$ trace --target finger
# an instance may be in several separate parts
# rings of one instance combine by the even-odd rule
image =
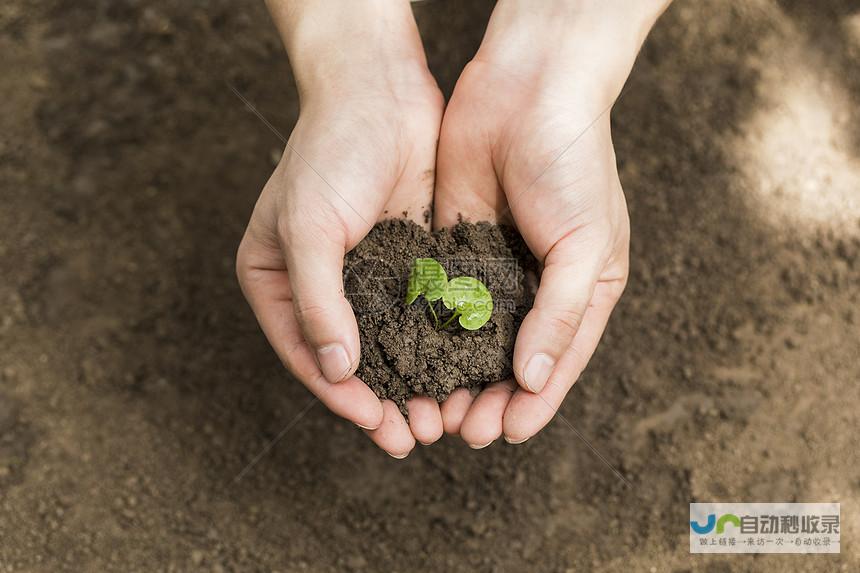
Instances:
[[[441,413],[439,405],[433,398],[423,396],[413,398],[407,402],[407,406],[409,414],[409,427],[415,439],[423,445],[428,445],[433,443],[439,439],[443,433],[443,426]]]
[[[545,426],[556,413],[564,398],[588,363],[596,348],[620,293],[619,286],[612,283],[598,283],[592,303],[587,310],[570,348],[564,354],[558,367],[539,394],[519,389],[511,399],[504,414],[503,421],[503,430],[506,441],[513,444],[520,443],[530,438]]]
[[[354,376],[337,385],[330,384],[323,376],[300,330],[293,311],[290,284],[285,270],[277,270],[277,264],[284,264],[276,247],[258,242],[247,235],[241,244],[237,258],[237,271],[241,288],[270,344],[288,370],[333,412],[365,428],[376,428],[382,423],[383,409],[378,399],[371,389]]]
[[[446,433],[454,435],[458,434],[460,430],[462,422],[474,398],[468,390],[464,388],[458,388],[452,392],[446,400],[441,404],[441,412],[443,423],[443,428]]]
[[[359,339],[357,323],[352,308],[343,293],[343,259],[345,251],[345,238],[335,224],[329,228],[311,223],[303,224],[299,230],[284,226],[296,223],[284,223],[280,234],[293,295],[293,309],[304,338],[309,345],[320,369],[327,380],[332,383],[340,382],[353,374],[357,366],[359,358]]]
[[[533,307],[526,316],[520,327],[514,348],[513,367],[517,381],[523,388],[532,392],[541,392],[553,372],[559,368],[562,357],[570,346],[581,324],[593,292],[602,264],[597,249],[589,249],[576,235],[570,235],[559,242],[550,250],[546,257]],[[571,375],[570,370],[562,370],[560,374]]]
[[[404,418],[396,404],[390,400],[384,400],[382,404],[383,418],[382,424],[375,430],[365,430],[365,432],[375,444],[392,456],[397,459],[405,458],[415,446],[415,440]]]
[[[506,381],[489,385],[477,396],[466,414],[460,428],[460,435],[472,449],[480,449],[485,448],[502,435],[504,412],[516,388],[516,383],[512,380]]]
[[[402,218],[410,219],[418,225],[429,231],[431,227],[432,212],[434,198],[436,143],[435,138],[430,146],[424,145],[413,151],[412,159],[415,160],[403,171],[398,184],[393,190],[382,212],[381,219]]]
[[[437,229],[454,225],[462,218],[473,221],[496,221],[496,214],[504,209],[507,204],[505,197],[498,183],[492,161],[492,152],[487,135],[473,122],[463,121],[463,116],[469,114],[469,106],[473,105],[466,99],[461,98],[456,88],[442,122],[436,161],[436,183],[434,199],[433,227]]]

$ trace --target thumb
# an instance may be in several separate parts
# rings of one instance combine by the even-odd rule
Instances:
[[[600,271],[602,262],[597,249],[591,249],[578,238],[571,235],[555,244],[545,258],[544,267],[533,307],[522,322],[515,344],[513,364],[516,379],[521,386],[530,392],[539,393],[544,387],[551,376],[577,377],[580,372],[560,372],[565,368],[570,369],[571,360],[562,362],[562,357],[570,348],[591,300]]]
[[[342,235],[319,227],[315,233],[309,231],[309,225],[303,224],[301,233],[282,233],[282,242],[293,301],[293,309],[305,340],[313,351],[321,372],[329,382],[336,383],[346,379],[354,373],[360,356],[360,347],[357,323],[351,306],[344,296],[342,271],[345,249],[345,240],[338,240]]]

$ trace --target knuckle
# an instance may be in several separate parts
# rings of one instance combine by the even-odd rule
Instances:
[[[243,238],[238,246],[235,259],[235,272],[240,284],[246,281],[250,268],[248,261],[247,248],[248,250],[247,238]]]
[[[250,262],[249,257],[246,253],[246,247],[240,246],[236,258],[235,271],[239,287],[247,299],[255,289],[255,285],[260,281],[255,275],[255,270]]]
[[[491,395],[509,395],[513,394],[516,389],[515,383],[511,382],[503,382],[487,387],[483,392],[484,394]]]
[[[625,270],[623,274],[611,280],[599,284],[600,291],[595,296],[596,302],[592,302],[593,305],[607,306],[612,307],[619,301],[626,287],[629,277],[629,273]]]
[[[576,379],[565,379],[551,378],[547,383],[546,387],[555,389],[554,393],[553,391],[548,393],[553,396],[558,395],[564,397],[574,383]],[[552,410],[553,414],[556,413],[561,404],[555,400],[551,400],[545,404]]]
[[[234,269],[235,274],[239,283],[242,284],[244,283],[247,269],[242,251],[241,243],[237,251],[235,264]]]
[[[236,252],[235,271],[238,282],[243,291],[246,295],[265,279],[270,270],[270,259],[272,255],[268,251],[268,247],[260,243],[247,232],[239,245]]]
[[[324,209],[313,213],[292,212],[283,214],[278,219],[276,226],[278,239],[283,249],[312,248],[321,244],[328,244],[345,242],[347,224],[341,214]]]
[[[610,289],[610,295],[614,301],[612,302],[617,302],[621,297],[626,288],[628,281],[629,277],[629,273],[625,272],[622,278],[618,281],[614,283]]]
[[[571,385],[577,381],[582,372],[588,364],[590,357],[583,352],[575,343],[569,348],[575,367],[571,374],[570,381]]]
[[[550,327],[554,330],[568,333],[572,336],[580,327],[583,317],[583,311],[576,309],[555,309],[549,316],[548,322]]]
[[[303,323],[315,322],[324,319],[328,314],[328,307],[319,303],[311,302],[306,302],[296,301],[294,305],[294,312],[297,319],[298,320]]]

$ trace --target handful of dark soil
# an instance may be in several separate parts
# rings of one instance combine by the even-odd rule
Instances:
[[[420,393],[442,402],[456,388],[480,389],[487,384],[511,378],[513,346],[520,323],[532,305],[535,293],[537,264],[519,234],[513,228],[485,223],[461,223],[451,228],[429,233],[409,220],[389,220],[376,225],[362,242],[345,257],[345,294],[356,313],[361,341],[361,357],[356,375],[371,387],[379,397],[393,399],[404,412],[406,400]],[[478,330],[467,331],[455,323],[445,329],[437,330],[426,300],[422,296],[408,307],[404,300],[411,267],[416,258],[431,257],[441,263],[449,277],[470,276],[484,282],[493,297],[493,310],[490,320]],[[441,320],[447,311],[437,301],[435,309]]]

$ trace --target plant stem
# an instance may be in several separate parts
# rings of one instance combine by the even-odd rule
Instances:
[[[444,330],[454,319],[458,317],[461,313],[458,309],[440,328],[440,329]]]
[[[433,304],[429,301],[427,301],[428,306],[435,321],[435,327],[438,331],[439,327],[439,320],[437,315],[433,307]]]

